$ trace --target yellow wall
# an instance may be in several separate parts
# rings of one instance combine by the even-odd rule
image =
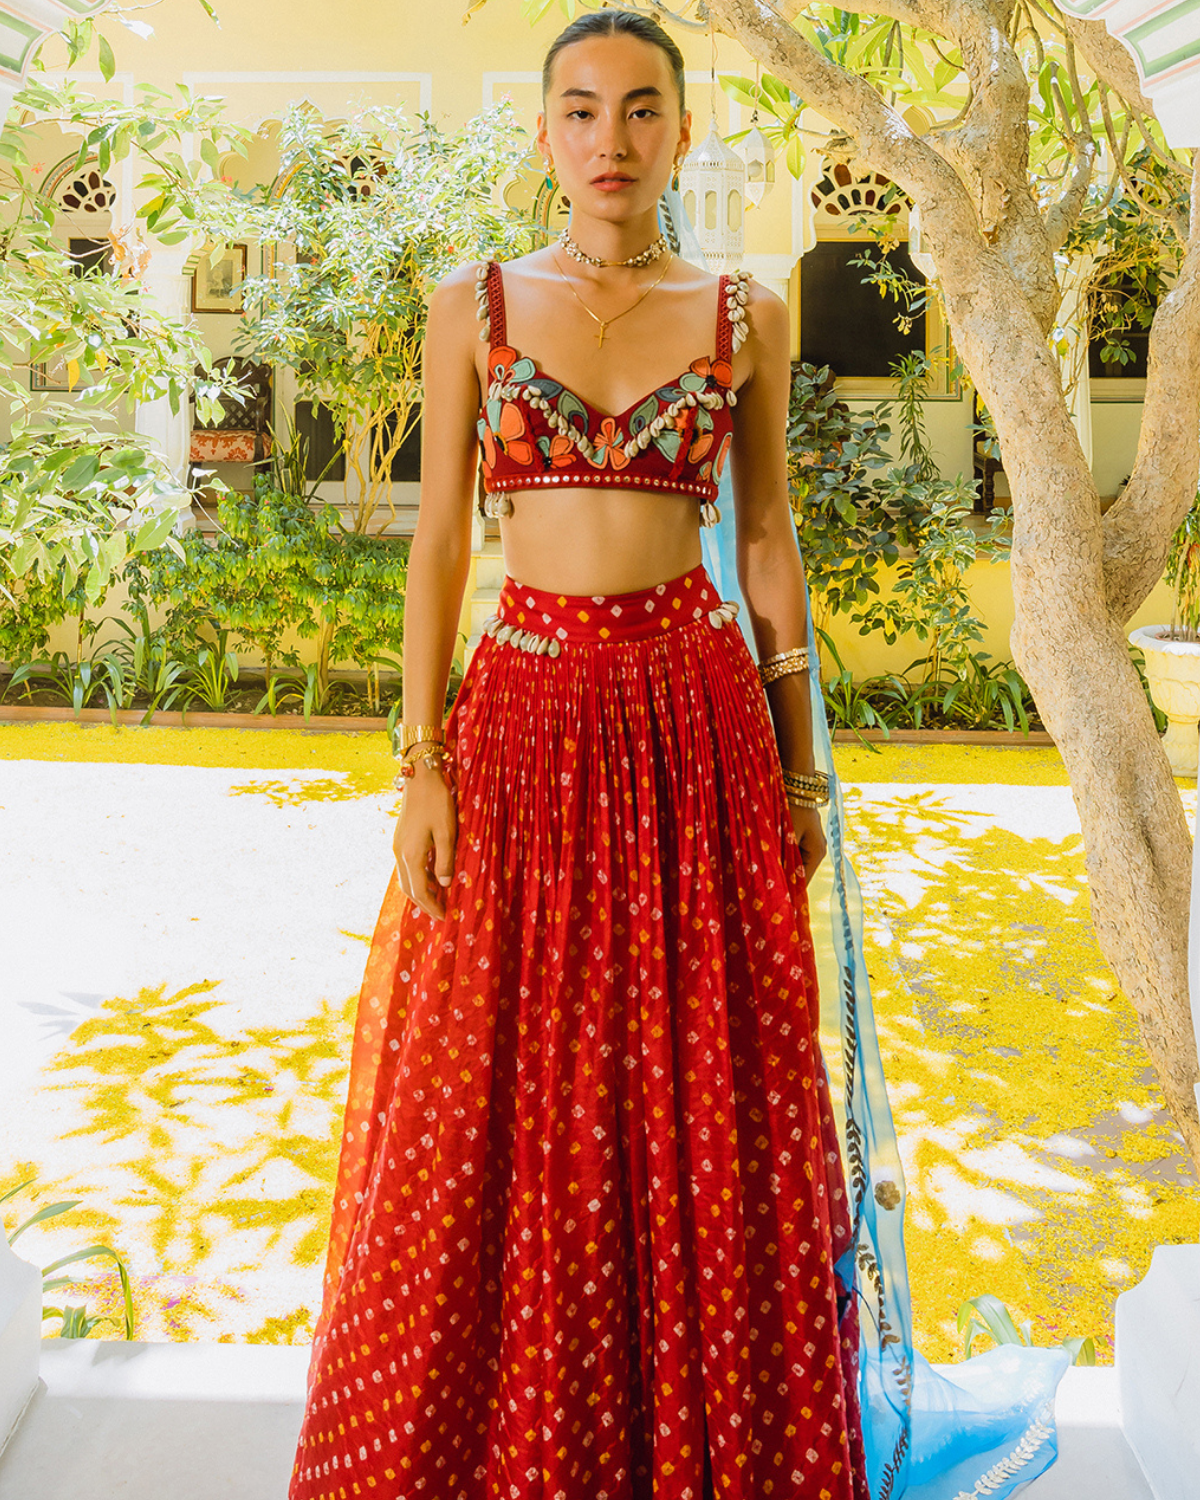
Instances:
[[[913,636],[901,637],[891,646],[877,633],[863,637],[848,616],[836,616],[826,624],[844,663],[858,680],[890,672],[903,672],[916,658],[924,656],[930,647]],[[1009,565],[1007,561],[976,564],[968,571],[968,585],[976,612],[984,623],[984,638],[978,648],[989,653],[994,661],[1011,660],[1009,640],[1014,614]],[[1130,622],[1129,630],[1145,625],[1171,621],[1174,596],[1165,583],[1158,584]],[[824,662],[824,675],[828,675],[833,662]],[[881,583],[894,574],[893,570],[884,573]]]

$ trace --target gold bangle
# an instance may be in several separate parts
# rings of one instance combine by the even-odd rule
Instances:
[[[813,799],[790,793],[785,793],[786,799],[790,806],[813,810],[819,809],[824,803]]]
[[[424,743],[440,744],[444,742],[445,732],[441,725],[409,725],[402,722],[397,725],[398,751],[404,756],[413,746]]]
[[[422,761],[432,769],[441,769],[449,758],[443,745],[419,741],[409,748],[403,755],[398,758],[402,772],[411,773],[407,768],[415,768],[416,761]]]
[[[767,659],[758,665],[758,672],[762,685],[765,686],[783,676],[808,672],[809,656],[807,647],[800,647],[779,653]]]
[[[795,798],[802,799],[792,805],[821,806],[829,802],[829,776],[824,772],[802,773],[782,768],[782,777],[786,794],[790,802]]]
[[[417,760],[439,755],[444,761],[446,754],[443,742],[436,742],[425,740],[417,740],[402,753],[396,756],[401,765],[412,764]]]

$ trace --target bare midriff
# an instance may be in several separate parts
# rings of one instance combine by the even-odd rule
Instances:
[[[697,498],[693,495],[598,485],[512,491],[513,513],[499,522],[506,570],[511,578],[535,588],[579,595],[624,593],[647,588],[687,573],[702,561]]]

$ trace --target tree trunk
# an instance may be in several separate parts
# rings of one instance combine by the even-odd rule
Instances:
[[[1062,396],[1059,373],[1040,329],[999,262],[984,265],[968,240],[961,251],[942,246],[942,286],[954,342],[994,418],[1012,493],[1014,522],[1011,566],[1015,613],[1011,642],[1016,664],[1029,684],[1043,720],[1063,756],[1083,830],[1093,921],[1100,946],[1139,1016],[1141,1034],[1173,1117],[1200,1169],[1200,1129],[1194,1089],[1198,1073],[1190,1006],[1187,966],[1191,844],[1180,800],[1126,642],[1123,622],[1113,617],[1107,604],[1099,495]]]
[[[316,712],[321,713],[329,692],[330,678],[330,654],[332,639],[337,623],[336,614],[323,614],[321,618],[317,641],[317,696]]]
[[[1138,460],[1125,498],[1102,519],[1097,491],[1068,412],[1058,368],[1046,341],[1062,295],[1052,265],[1091,174],[1094,149],[1080,136],[1070,184],[1042,216],[1028,178],[1029,88],[1007,34],[1010,6],[979,0],[971,6],[924,6],[921,0],[848,0],[847,9],[888,16],[958,41],[971,82],[972,100],[957,129],[921,138],[868,82],[814,49],[767,0],[707,0],[718,24],[824,117],[848,132],[864,158],[899,184],[920,207],[924,239],[936,265],[954,344],[994,418],[1013,495],[1014,657],[1062,754],[1080,815],[1086,847],[1093,919],[1101,947],[1138,1012],[1145,1044],[1176,1122],[1200,1170],[1200,1129],[1194,1088],[1199,1073],[1188,998],[1187,963],[1191,852],[1180,801],[1124,641],[1125,620],[1157,580],[1171,535],[1196,495],[1200,410],[1200,152],[1194,161],[1190,238],[1178,279],[1155,316]]]

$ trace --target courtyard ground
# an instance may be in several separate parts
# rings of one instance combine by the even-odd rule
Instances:
[[[85,1243],[111,1242],[132,1266],[140,1339],[305,1342],[316,1307],[353,1012],[367,944],[390,868],[392,768],[382,736],[57,726],[0,726],[1,953],[0,1189],[35,1180],[3,1207],[9,1227],[46,1203],[79,1198],[80,1207],[24,1234],[17,1249],[42,1264]],[[909,1190],[907,1237],[917,1346],[935,1361],[956,1357],[955,1311],[965,1297],[991,1291],[1032,1322],[1035,1342],[1093,1333],[1102,1360],[1111,1359],[1112,1300],[1144,1274],[1154,1244],[1195,1238],[1196,1183],[1145,1062],[1134,1018],[1092,938],[1077,816],[1056,751],[838,747],[855,865],[865,893],[868,965]],[[98,1283],[91,1306],[114,1309],[107,1283]],[[1191,816],[1196,789],[1180,791]]]

